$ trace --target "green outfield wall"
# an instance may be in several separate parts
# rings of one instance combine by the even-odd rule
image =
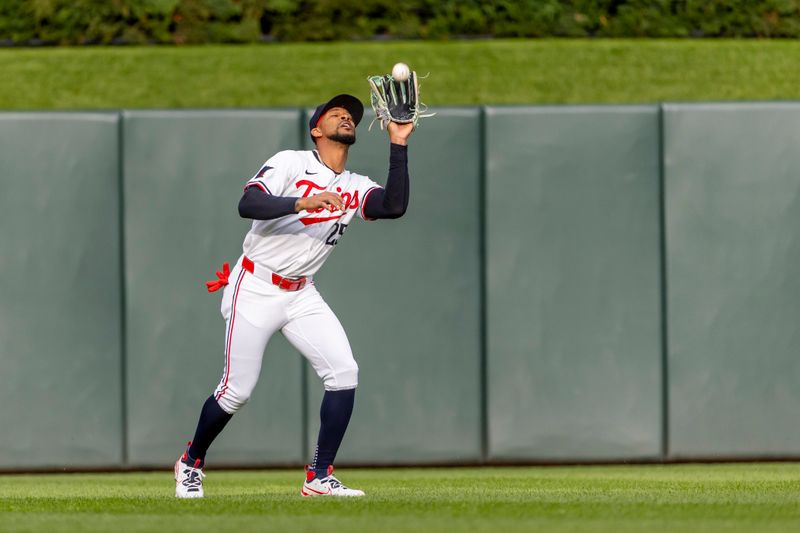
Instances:
[[[50,467],[55,468],[121,464],[125,427],[122,400],[122,307],[120,237],[119,115],[115,113],[32,113],[0,115],[0,240],[3,248],[0,266],[0,405],[0,468]]]
[[[423,123],[410,142],[411,203],[401,221],[355,222],[314,282],[345,327],[361,370],[356,409],[338,460],[340,464],[435,464],[800,456],[800,364],[796,355],[800,344],[800,159],[795,148],[800,130],[800,103],[445,108]],[[93,113],[0,113],[0,406],[0,469],[168,466],[190,439],[201,407],[223,373],[224,324],[219,311],[221,293],[207,294],[204,283],[224,261],[236,262],[248,224],[235,210],[244,183],[270,155],[282,149],[308,148],[307,109],[268,110],[145,110]],[[315,440],[322,387],[316,375],[279,334],[268,345],[259,384],[249,404],[234,419],[207,456],[213,465],[298,465],[308,461]],[[347,166],[383,183],[388,169],[388,141],[367,113]]]
[[[710,456],[797,455],[800,448],[800,357],[800,154],[796,148],[800,135],[800,104],[670,105],[664,107],[664,137],[668,327],[670,455],[677,457]]]
[[[657,107],[488,108],[486,127],[487,357],[489,458],[513,460],[536,459],[558,460],[642,458],[657,457],[661,450],[661,349],[660,330],[659,111]]]

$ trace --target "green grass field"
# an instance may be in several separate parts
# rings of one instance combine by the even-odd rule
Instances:
[[[422,74],[430,72],[422,87],[423,100],[431,105],[541,103],[647,103],[663,101],[800,99],[800,42],[756,40],[514,40],[434,42],[380,42],[223,46],[0,49],[0,109],[62,109],[226,107],[269,107],[314,105],[340,90],[367,97],[366,76],[388,71],[397,60],[407,61]]]
[[[0,476],[0,532],[42,531],[131,532],[154,531],[187,532],[306,531],[415,531],[686,532],[760,531],[783,532],[800,530],[800,464],[741,464],[729,465],[605,466],[579,467],[361,470],[341,470],[342,481],[368,492],[366,498],[352,500],[304,499],[298,496],[302,475],[294,471],[209,472],[206,482],[206,500],[179,501],[173,497],[174,486],[170,473],[82,474]]]

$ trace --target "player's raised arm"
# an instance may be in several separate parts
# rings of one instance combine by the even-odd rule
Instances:
[[[396,219],[404,215],[408,207],[410,186],[408,168],[407,141],[413,129],[413,124],[402,124],[390,123],[388,129],[391,143],[390,147],[389,170],[385,188],[376,188],[366,196],[363,212],[365,219]]]
[[[366,219],[392,219],[402,217],[407,210],[409,199],[409,182],[407,152],[408,139],[419,122],[420,118],[433,116],[433,113],[425,113],[427,107],[419,101],[419,86],[416,73],[404,63],[396,63],[391,74],[368,77],[371,93],[371,102],[376,118],[388,132],[390,143],[390,155],[389,172],[385,188],[373,188],[364,199],[362,215]]]

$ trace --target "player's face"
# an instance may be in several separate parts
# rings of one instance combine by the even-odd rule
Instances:
[[[339,107],[333,107],[323,117],[318,126],[325,138],[344,144],[351,145],[355,143],[356,137],[355,132],[356,128],[351,115],[346,109]]]

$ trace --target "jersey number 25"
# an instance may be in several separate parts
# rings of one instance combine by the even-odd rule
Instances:
[[[335,246],[338,242],[338,238],[343,235],[347,228],[347,224],[336,222],[333,226],[332,231],[326,240],[325,244],[328,245]]]

